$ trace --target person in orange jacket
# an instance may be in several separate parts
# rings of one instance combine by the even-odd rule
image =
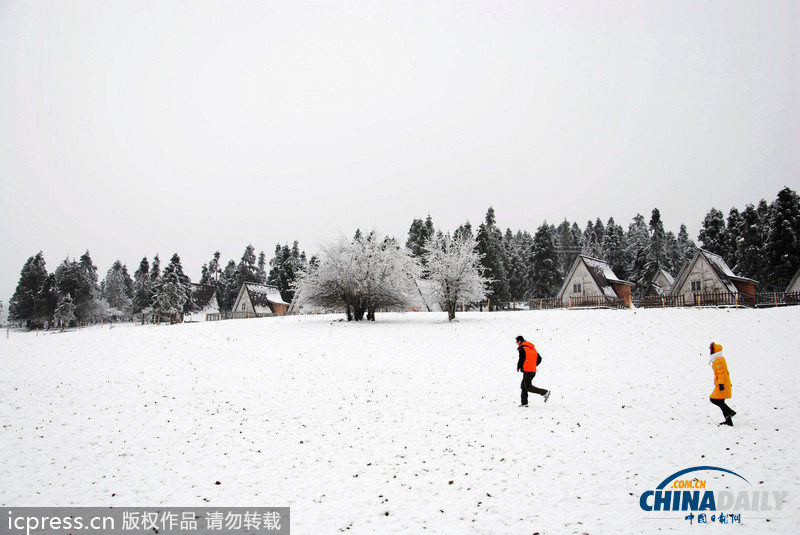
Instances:
[[[532,392],[543,396],[545,403],[550,398],[550,391],[538,388],[532,385],[532,380],[536,374],[537,366],[541,360],[540,356],[532,343],[527,341],[521,336],[516,336],[519,357],[517,365],[517,371],[523,373],[523,378],[521,384],[521,407],[528,407],[528,392]]]
[[[710,343],[710,363],[714,372],[714,390],[710,397],[711,403],[719,407],[722,411],[724,419],[719,425],[733,426],[732,417],[737,413],[727,405],[725,400],[732,398],[732,389],[726,361],[723,355],[721,344]]]

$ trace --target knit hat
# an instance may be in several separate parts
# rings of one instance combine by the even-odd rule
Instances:
[[[720,344],[717,344],[712,342],[710,346],[711,352],[713,354],[721,352],[723,348]]]

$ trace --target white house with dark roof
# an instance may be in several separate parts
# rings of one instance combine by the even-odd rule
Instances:
[[[660,267],[651,280],[650,286],[645,296],[662,297],[669,294],[672,286],[674,283],[674,277],[668,272]]]
[[[700,249],[691,260],[685,265],[677,276],[670,292],[671,296],[683,295],[686,300],[686,304],[693,304],[695,294],[728,294],[735,295],[742,294],[755,298],[755,291],[756,281],[735,275],[722,257],[714,253]]]
[[[631,289],[635,284],[619,279],[613,271],[607,262],[580,254],[573,264],[557,296],[564,306],[594,306],[605,306],[615,303],[621,303],[629,307],[631,303]]]
[[[245,283],[240,290],[233,307],[233,318],[239,318],[277,316],[284,316],[290,304],[283,300],[279,290],[276,286],[254,283]]]
[[[195,312],[184,314],[184,322],[201,322],[213,319],[220,319],[220,311],[216,296],[216,286],[203,284],[191,283],[191,298],[194,302],[197,309]]]

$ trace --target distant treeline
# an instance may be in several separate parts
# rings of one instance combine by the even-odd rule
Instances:
[[[485,275],[490,279],[489,298],[494,305],[556,295],[578,253],[606,261],[620,279],[635,283],[634,298],[645,294],[655,273],[661,268],[675,276],[698,249],[683,223],[676,234],[664,229],[659,209],[652,209],[649,220],[638,213],[625,229],[611,217],[604,224],[600,217],[581,226],[566,219],[557,225],[543,222],[533,234],[525,230],[500,229],[493,207],[476,230],[468,221],[454,232],[474,235]],[[115,261],[101,282],[88,251],[78,260],[66,259],[51,273],[47,272],[42,252],[30,257],[22,268],[20,279],[7,311],[9,320],[25,323],[30,327],[137,317],[180,321],[184,313],[192,312],[191,282],[184,272],[177,252],[162,271],[158,254],[150,261],[144,256],[132,278],[123,262]],[[759,291],[782,291],[800,266],[800,196],[786,186],[771,203],[748,204],[743,210],[731,208],[726,215],[714,207],[704,217],[697,239],[703,249],[721,255],[737,275],[757,280]],[[258,282],[278,286],[284,300],[291,303],[297,273],[316,261],[307,258],[296,240],[292,246],[278,244],[270,261],[262,250],[257,256],[253,245],[248,245],[238,263],[233,260],[223,263],[218,250],[202,268],[199,283],[215,286],[218,304],[223,312],[230,311],[244,282]],[[431,217],[412,220],[405,243],[414,256],[422,256],[424,240],[438,232]]]

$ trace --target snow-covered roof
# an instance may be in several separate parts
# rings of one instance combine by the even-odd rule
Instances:
[[[245,286],[249,296],[251,304],[257,313],[269,313],[274,311],[271,305],[284,305],[288,306],[290,304],[283,301],[282,297],[278,288],[274,286],[255,283],[246,283]]]
[[[672,287],[671,293],[675,294],[681,291],[689,275],[692,271],[700,258],[704,258],[711,267],[719,280],[730,292],[735,293],[739,291],[733,281],[742,282],[757,283],[753,279],[736,276],[723,258],[719,255],[699,248],[692,260],[683,267]]]
[[[582,255],[579,255],[566,278],[558,295],[562,298],[579,263],[583,262],[593,279],[604,296],[614,298],[619,296],[613,285],[620,284],[632,286],[632,283],[619,279],[613,271],[608,263],[602,260],[597,259]]]
[[[192,293],[192,298],[199,310],[204,310],[213,304],[212,300],[216,295],[216,287],[212,285],[208,285],[195,283],[192,283],[191,289]]]

